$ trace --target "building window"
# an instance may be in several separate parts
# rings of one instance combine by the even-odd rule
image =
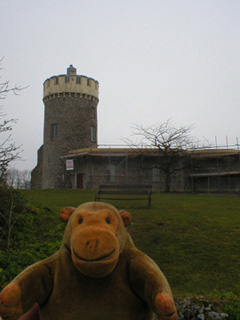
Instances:
[[[81,76],[77,76],[76,78],[76,82],[77,84],[81,84]]]
[[[93,126],[91,126],[91,142],[96,142],[96,128]]]
[[[92,119],[95,119],[95,107],[92,107],[91,110],[91,115]]]
[[[159,182],[160,180],[160,169],[158,168],[153,168],[152,171],[152,182]]]
[[[107,167],[107,182],[116,182],[115,167],[115,165],[109,164]]]
[[[58,133],[58,124],[56,123],[54,123],[50,125],[50,139],[52,140],[57,139]]]
[[[87,85],[90,86],[91,84],[90,83],[90,79],[87,79]]]
[[[55,80],[55,85],[58,85],[58,77],[56,77]]]
[[[65,83],[68,83],[69,81],[69,76],[65,76]]]

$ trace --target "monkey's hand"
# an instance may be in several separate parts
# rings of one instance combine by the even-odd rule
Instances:
[[[11,283],[6,287],[4,288],[0,294],[0,316],[1,316],[3,320],[5,319],[10,320],[17,320],[23,313],[21,302],[21,291],[19,286],[15,283]]]
[[[170,295],[166,292],[163,291],[163,292],[157,294],[157,295],[154,302],[155,304],[155,311],[159,320],[176,320],[177,318],[177,312],[175,307],[174,302]]]

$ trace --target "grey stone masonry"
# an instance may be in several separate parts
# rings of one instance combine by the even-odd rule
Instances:
[[[97,147],[97,116],[98,92],[99,82],[91,78],[77,74],[76,69],[71,65],[67,70],[67,74],[63,74],[49,78],[43,83],[43,100],[45,108],[44,129],[44,141],[38,159],[38,163],[32,172],[32,188],[63,188],[65,167],[62,158],[64,155],[68,154],[69,150],[73,150],[82,148]]]
[[[43,156],[43,144],[39,149],[37,155],[37,166],[32,170],[31,175],[31,188],[34,189],[41,189],[42,187],[42,174]]]
[[[97,146],[97,105],[98,101],[96,98],[88,97],[80,97],[80,95],[65,95],[61,94],[59,98],[57,98],[45,101],[45,113],[44,136],[43,161],[43,188],[61,188],[62,186],[63,166],[61,156],[65,155],[70,150]],[[94,128],[94,137],[92,132],[92,128]]]

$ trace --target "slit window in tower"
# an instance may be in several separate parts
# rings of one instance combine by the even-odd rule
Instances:
[[[50,126],[50,136],[51,140],[57,139],[58,131],[58,124],[56,123],[52,123]]]
[[[91,142],[96,142],[96,128],[93,126],[91,126]]]
[[[91,113],[92,119],[95,119],[95,107],[92,107],[91,109]]]
[[[77,76],[76,78],[76,82],[77,84],[81,84],[81,76]]]

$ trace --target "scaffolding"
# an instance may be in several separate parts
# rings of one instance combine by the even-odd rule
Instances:
[[[155,191],[164,191],[166,174],[150,165],[153,158],[160,157],[158,150],[151,148],[132,148],[124,145],[101,145],[96,148],[89,148],[71,151],[69,155],[63,158],[70,158],[74,159],[74,170],[70,172],[72,188],[78,188],[79,179],[79,175],[82,175],[82,184],[81,188],[88,189],[95,189],[101,184],[111,183],[114,184],[152,184]],[[188,151],[184,154],[190,161],[190,165],[171,177],[171,191],[181,192],[212,193],[240,193],[240,154],[238,140],[236,145],[218,146]]]
[[[227,136],[226,138],[226,146],[218,146],[216,136],[215,139],[215,147],[210,148],[201,150],[197,150],[191,157],[191,171],[189,175],[191,181],[190,186],[190,190],[193,192],[218,193],[225,194],[225,193],[232,194],[240,194],[240,154],[239,147],[238,138],[236,138],[236,145],[229,145]]]

